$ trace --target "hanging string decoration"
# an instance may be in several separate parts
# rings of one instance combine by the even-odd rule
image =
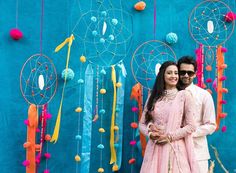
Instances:
[[[52,117],[47,110],[47,105],[51,100],[56,93],[57,83],[57,73],[53,63],[48,57],[44,55],[42,50],[43,48],[43,28],[44,6],[44,0],[41,0],[41,6],[40,39],[40,53],[32,55],[24,64],[21,70],[20,77],[20,86],[21,92],[26,101],[30,104],[28,111],[28,119],[24,121],[27,126],[27,140],[24,144],[24,148],[26,149],[26,160],[22,163],[26,168],[26,173],[33,173],[38,172],[38,170],[41,159],[45,141],[49,141],[51,137],[47,134],[45,135],[47,128],[46,129],[47,120]],[[48,152],[48,146],[44,155],[46,159],[46,167],[43,173],[49,173],[49,169],[47,167],[47,161],[52,156]],[[35,134],[40,131],[40,143],[36,144],[37,135]],[[41,129],[38,128],[39,122],[40,124]]]
[[[81,121],[83,113],[83,109],[84,109],[82,105],[83,103],[83,99],[82,97],[78,97],[78,105],[75,110],[75,111],[78,115],[78,122],[77,129],[78,127],[77,133],[75,137],[75,138],[77,142],[76,146],[77,150],[76,150],[77,152],[75,156],[76,166],[76,173],[80,172],[79,171],[79,164],[81,160],[80,152],[81,142],[82,137],[81,134]],[[77,82],[78,84],[78,89],[80,94],[82,93],[84,86],[84,76],[82,74],[82,70],[80,70],[79,73],[79,78]],[[79,69],[82,69],[83,66],[86,61],[86,58],[82,56],[81,55],[80,60]]]
[[[18,5],[18,3],[19,5],[18,0],[16,0],[16,23],[15,28],[12,28],[9,33],[12,39],[17,40],[21,39],[23,37],[23,33],[22,32],[18,27],[18,7],[19,9]]]
[[[28,112],[28,119],[24,121],[27,126],[27,140],[24,144],[24,148],[26,149],[26,159],[23,163],[24,166],[26,166],[26,172],[29,173],[35,173],[35,172],[39,166],[41,160],[42,154],[43,144],[45,140],[46,134],[45,136],[47,120],[52,117],[47,111],[47,103],[49,103],[55,94],[57,86],[57,75],[56,70],[51,60],[46,56],[42,54],[35,54],[30,57],[24,64],[21,71],[20,76],[20,86],[21,92],[25,100],[30,104]],[[36,132],[41,132],[40,137],[40,142],[38,145],[36,142],[37,136]],[[46,159],[49,159],[50,155],[47,151],[44,155]],[[40,119],[38,113],[41,109],[41,113]],[[41,130],[38,128],[40,123]],[[51,138],[48,136],[47,134],[47,138]]]
[[[207,0],[197,4],[190,14],[189,19],[189,30],[190,34],[195,41],[199,44],[199,48],[196,49],[196,58],[198,66],[197,76],[198,82],[198,86],[207,89],[212,94],[212,87],[217,93],[217,130],[220,125],[220,117],[224,118],[225,113],[222,112],[222,106],[227,102],[223,99],[222,90],[218,86],[222,87],[223,81],[227,79],[223,74],[222,68],[220,62],[222,62],[222,57],[221,51],[225,52],[226,48],[222,48],[222,46],[231,36],[234,30],[235,23],[234,18],[234,14],[227,4],[224,3],[224,2],[218,1]],[[205,72],[207,76],[204,76],[204,72]],[[216,69],[216,71],[212,70]]]
[[[137,133],[138,125],[138,120],[137,116],[139,113],[139,109],[140,108],[136,107],[137,103],[135,104],[134,105],[131,110],[132,112],[133,119],[131,123],[130,122],[130,126],[132,129],[132,139],[129,144],[130,144],[131,148],[132,146],[131,152],[131,156],[129,160],[130,161],[128,161],[131,166],[131,171],[129,172],[133,173],[133,167],[134,169],[133,164],[137,163],[136,162],[136,159],[134,150],[137,143],[136,139],[135,138]]]
[[[67,76],[70,57],[70,52],[72,44],[74,39],[74,35],[72,33],[71,36],[65,39],[61,44],[56,47],[55,52],[57,52],[61,50],[66,44],[68,44],[68,48],[66,61],[66,65],[64,79],[64,83],[62,91],[61,99],[59,108],[57,117],[56,122],[54,129],[54,131],[51,139],[50,142],[54,142],[54,145],[57,141],[59,136],[60,125],[61,119],[61,115],[63,103],[64,97],[64,93],[67,81]]]
[[[132,57],[131,64],[131,68],[134,79],[139,83],[146,89],[152,89],[154,82],[159,71],[159,69],[162,63],[168,60],[177,61],[174,51],[166,44],[158,40],[151,40],[141,44],[135,51]]]
[[[82,54],[86,56],[88,61],[95,64],[100,66],[104,66],[108,67],[117,63],[127,56],[127,54],[131,46],[133,26],[132,23],[132,16],[121,8],[115,8],[110,1],[107,2],[99,1],[95,3],[91,1],[91,8],[84,13],[81,7],[84,6],[78,0],[78,4],[75,4],[74,9],[75,7],[76,11],[72,13],[76,16],[76,22],[72,31],[76,38],[75,42],[79,50]],[[76,9],[77,6],[80,10]]]

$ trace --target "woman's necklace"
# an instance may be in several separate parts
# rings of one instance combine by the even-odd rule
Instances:
[[[174,99],[176,96],[178,92],[178,89],[177,88],[173,89],[165,90],[164,93],[163,100],[166,101],[174,100]]]

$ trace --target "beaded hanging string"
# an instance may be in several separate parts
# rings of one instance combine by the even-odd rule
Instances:
[[[86,62],[86,58],[82,55],[80,58],[79,69],[80,69],[79,74],[79,80],[77,81],[79,85],[78,84],[79,89],[78,106],[75,110],[78,114],[77,131],[77,136],[76,134],[75,138],[77,141],[77,145],[76,143],[77,148],[77,152],[75,156],[76,166],[76,173],[80,172],[79,171],[79,164],[81,160],[80,154],[81,142],[81,129],[80,131],[81,125],[81,117],[83,114],[83,109],[82,104],[83,104],[81,95],[82,95],[84,87],[84,81],[82,73],[83,66],[84,65],[82,64]]]
[[[101,103],[99,112],[98,112],[100,120],[100,126],[98,132],[99,130],[100,136],[100,143],[97,147],[100,151],[100,158],[99,167],[97,171],[100,173],[102,173],[104,172],[103,163],[103,153],[104,147],[103,140],[103,136],[105,133],[106,132],[103,126],[103,122],[104,118],[103,118],[106,112],[104,108],[104,94],[106,94],[105,90],[104,81],[104,77],[106,74],[106,72],[103,67],[102,70],[100,72],[101,79],[100,80],[101,85],[100,88],[101,88],[100,93],[100,99]],[[98,92],[99,89],[98,76],[99,68],[97,68],[97,83],[96,88]]]
[[[131,165],[131,173],[133,173],[134,170],[133,169],[134,166],[132,165],[136,162],[136,158],[135,158],[136,156],[134,151],[135,147],[134,147],[136,144],[137,143],[135,139],[137,131],[138,125],[138,117],[137,119],[139,112],[139,108],[137,106],[137,102],[135,102],[134,105],[131,110],[132,112],[133,120],[130,125],[130,126],[132,129],[132,140],[130,142],[131,148],[132,146],[131,152],[131,156],[129,160],[129,164]]]
[[[223,98],[223,94],[226,93],[228,93],[228,89],[226,88],[224,88],[223,81],[227,80],[226,79],[226,77],[224,75],[224,71],[227,67],[227,66],[224,61],[224,57],[223,53],[227,51],[226,49],[221,46],[220,45],[217,49],[217,116],[216,121],[217,125],[217,129],[219,129],[220,125],[220,120],[226,117],[228,115],[224,112],[223,111],[223,106],[226,102]],[[223,133],[226,129],[226,126],[223,126],[222,129]]]

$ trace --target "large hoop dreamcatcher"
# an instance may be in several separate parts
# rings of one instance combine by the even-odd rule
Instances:
[[[113,171],[117,171],[121,168],[122,148],[123,120],[124,96],[126,70],[122,61],[126,57],[132,45],[133,27],[133,17],[126,11],[122,7],[121,0],[114,5],[111,0],[92,0],[88,2],[76,1],[74,2],[72,14],[72,21],[76,21],[72,30],[72,32],[75,37],[74,45],[80,54],[80,57],[89,63],[85,69],[84,86],[84,97],[83,99],[84,105],[80,107],[84,115],[83,117],[91,117],[89,118],[83,118],[83,131],[81,135],[82,145],[81,154],[82,156],[80,170],[82,172],[90,172],[90,154],[86,153],[91,153],[92,137],[92,130],[91,118],[94,123],[100,121],[99,133],[100,135],[100,143],[96,146],[100,153],[100,163],[97,170],[99,173],[104,171],[103,165],[104,153],[106,151],[104,148],[104,137],[107,130],[104,127],[105,118],[103,118],[105,113],[109,112],[104,105],[105,99],[106,90],[108,90],[106,82],[104,79],[107,79],[108,71],[110,72],[111,85],[112,89],[112,93],[108,93],[113,96],[111,107],[112,107],[111,113],[110,136],[110,163]],[[92,106],[94,102],[96,106]],[[90,7],[87,10],[86,7]]]
[[[226,78],[224,75],[224,71],[227,66],[224,61],[224,53],[228,50],[222,46],[231,36],[234,30],[235,23],[232,10],[230,9],[228,5],[221,1],[217,0],[208,0],[202,2],[195,6],[195,7],[190,14],[189,19],[189,30],[190,34],[195,41],[199,44],[199,48],[196,50],[196,54],[198,65],[197,80],[198,78],[198,86],[205,88],[212,94],[210,83],[217,93],[217,130],[220,124],[220,119],[225,118],[226,114],[223,110],[223,106],[226,102],[223,97],[223,94],[228,92],[227,88],[224,88],[223,82]],[[204,72],[206,72],[207,76],[204,81]],[[225,128],[223,125],[222,130]],[[213,69],[217,69],[214,72]],[[212,80],[212,75],[214,77]]]
[[[54,65],[50,58],[42,53],[42,22],[44,7],[44,0],[41,1],[42,6],[41,21],[40,46],[40,53],[33,55],[27,59],[22,68],[20,74],[20,89],[23,96],[27,103],[30,105],[28,111],[28,119],[24,121],[27,126],[27,139],[23,146],[26,150],[26,160],[22,163],[26,168],[26,173],[33,173],[37,172],[42,157],[46,158],[46,167],[44,172],[48,172],[47,165],[47,160],[52,156],[48,152],[48,148],[47,146],[44,155],[43,155],[44,141],[50,141],[51,136],[47,134],[46,124],[47,126],[47,120],[52,117],[47,110],[47,104],[51,101],[54,96],[56,92],[57,86],[57,73]],[[40,136],[37,141],[37,132],[40,132]]]

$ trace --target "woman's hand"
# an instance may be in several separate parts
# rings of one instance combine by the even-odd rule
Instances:
[[[159,132],[153,131],[155,132],[149,132],[149,138],[153,140],[158,140],[158,139],[160,136]]]
[[[157,140],[156,143],[156,144],[163,145],[169,142],[170,141],[167,135],[165,133],[164,135],[160,135]]]

